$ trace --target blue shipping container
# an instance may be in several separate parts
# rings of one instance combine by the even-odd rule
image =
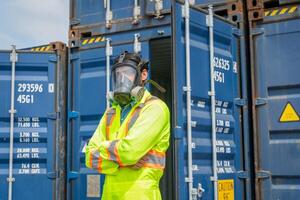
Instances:
[[[252,31],[253,35],[253,64],[252,73],[253,85],[254,119],[256,174],[256,197],[259,199],[299,199],[300,193],[300,148],[299,144],[300,140],[299,134],[300,126],[300,81],[299,77],[300,71],[299,65],[300,31],[299,6],[295,5],[286,7],[278,8],[266,11],[264,21],[255,23],[255,27]]]
[[[66,48],[64,44],[58,43],[53,43],[52,47],[57,50],[48,52],[33,52],[22,50],[17,50],[14,79],[12,77],[12,59],[16,55],[9,51],[0,51],[0,160],[0,199],[4,200],[8,199],[8,183],[7,178],[9,177],[10,127],[13,126],[13,145],[12,176],[14,180],[12,183],[12,199],[17,200],[30,199],[34,200],[45,199],[63,199],[65,195],[65,136],[66,131],[65,126],[65,119],[66,96],[65,92],[66,84]],[[13,124],[10,123],[11,97],[11,83],[15,80],[14,94],[15,94]]]
[[[172,112],[172,137],[164,177],[161,182],[161,188],[163,199],[178,199],[183,200],[188,199],[188,185],[186,181],[187,173],[187,149],[186,93],[183,88],[186,84],[185,49],[185,21],[182,15],[182,5],[174,1],[172,18],[167,18],[164,23],[152,25],[136,30],[124,31],[87,38],[83,38],[77,41],[78,46],[71,48],[69,71],[69,96],[68,107],[69,111],[68,146],[68,199],[99,199],[101,195],[103,182],[105,177],[97,172],[86,168],[85,164],[84,147],[96,128],[102,116],[106,106],[106,51],[106,39],[111,39],[112,54],[109,58],[110,66],[115,57],[125,50],[130,51],[137,50],[140,41],[140,52],[143,58],[150,60],[150,72],[152,79],[156,80],[165,87],[168,91],[164,96],[150,87],[151,91],[166,101]],[[243,167],[243,149],[241,145],[243,141],[240,125],[240,108],[236,104],[235,99],[239,97],[238,75],[240,62],[238,47],[238,39],[233,35],[237,31],[235,26],[218,18],[214,18],[214,65],[215,69],[216,105],[217,155],[218,189],[219,199],[233,198],[238,199],[244,199],[244,182],[242,178],[246,178]],[[212,173],[211,104],[209,93],[210,89],[209,50],[209,34],[205,19],[208,14],[194,7],[190,9],[190,33],[192,105],[192,123],[193,181],[193,186],[205,200],[213,199],[213,183],[211,179]],[[135,33],[139,35],[137,39],[134,44]]]
[[[124,1],[116,0],[106,0],[102,1],[96,0],[71,0],[70,3],[70,26],[76,26],[83,27],[89,25],[97,25],[102,24],[106,22],[106,14],[108,2],[110,2],[111,20],[112,24],[130,22],[134,20],[134,8],[134,4],[135,0],[128,0]],[[147,16],[154,16],[158,19],[171,12],[171,0],[137,0],[137,7],[138,5],[137,13],[139,19],[147,19]],[[230,5],[239,1],[237,0],[195,0],[194,4],[198,6],[207,6],[208,4],[212,4],[215,6],[223,6],[223,8],[231,10],[232,8]],[[232,9],[235,10],[235,7]],[[225,6],[228,5],[228,7]]]

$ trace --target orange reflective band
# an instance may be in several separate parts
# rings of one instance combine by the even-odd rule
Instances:
[[[147,153],[153,155],[160,157],[165,157],[165,153],[164,152],[160,152],[155,150],[151,150]]]
[[[97,170],[100,172],[102,171],[102,161],[103,161],[98,150],[96,150],[90,153],[90,158],[89,162],[90,164],[90,168]]]
[[[157,164],[149,163],[145,163],[143,166],[143,167],[150,168],[160,169],[163,170],[164,168],[164,166]]]
[[[110,140],[109,135],[110,137],[110,128],[113,122],[116,115],[114,114],[110,117],[107,116],[112,113],[107,113],[106,116],[106,139],[109,140]]]
[[[157,100],[158,98],[154,96],[149,96],[145,101],[144,103],[140,103],[130,115],[128,120],[126,124],[125,135],[126,136],[128,135],[129,129],[131,129],[134,124],[138,118],[141,111],[144,106],[154,100]]]
[[[110,122],[109,126],[111,126],[113,121],[114,121],[114,119],[116,115],[113,115]]]
[[[120,157],[117,150],[117,146],[118,142],[114,147],[114,153],[116,157],[117,162],[119,165],[120,166],[124,166],[121,161]]]
[[[101,173],[102,171],[102,159],[100,155],[99,154],[98,163],[98,172]]]
[[[132,118],[136,112],[139,112],[139,108],[136,108],[130,115],[128,120],[126,124],[125,135],[126,137],[128,135],[129,127],[130,121],[131,123]]]
[[[92,163],[93,159],[93,154],[92,153],[88,153],[90,154],[89,161],[89,165],[91,169],[93,166],[93,161]]]
[[[110,153],[108,148],[109,148],[108,146],[106,149],[108,156],[108,160],[110,160],[110,156],[111,158]]]

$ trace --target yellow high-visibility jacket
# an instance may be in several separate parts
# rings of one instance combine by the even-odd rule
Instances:
[[[99,173],[106,174],[103,192],[102,196],[102,200],[161,200],[161,195],[159,189],[159,181],[163,173],[165,165],[165,153],[169,145],[170,129],[170,114],[168,108],[164,102],[159,99],[154,97],[145,89],[144,97],[134,105],[122,123],[120,119],[121,113],[121,109],[119,105],[114,105],[105,112],[93,136],[86,147],[86,166],[90,168],[96,169]],[[136,164],[142,158],[148,159],[140,169],[134,169],[132,166]]]

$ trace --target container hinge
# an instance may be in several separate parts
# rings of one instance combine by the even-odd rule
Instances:
[[[174,138],[177,139],[182,139],[183,138],[183,134],[182,127],[180,126],[176,126],[174,129]]]
[[[79,59],[79,55],[77,54],[71,54],[70,59],[72,61]]]
[[[55,112],[53,113],[48,113],[47,118],[53,120],[59,119],[60,117],[60,112]]]
[[[68,180],[77,179],[79,175],[78,172],[74,171],[69,171],[67,174],[67,176]]]
[[[256,98],[255,103],[256,106],[259,106],[267,104],[267,100],[264,98]]]
[[[49,172],[47,173],[47,177],[50,179],[55,179],[59,177],[59,172],[57,171],[53,172]]]
[[[248,171],[238,171],[237,174],[238,178],[243,179],[249,179],[250,178],[249,173]]]
[[[55,55],[53,55],[49,57],[49,61],[52,62],[57,62],[57,56]]]
[[[69,119],[73,119],[79,117],[79,112],[75,111],[69,111],[68,113],[68,117]]]
[[[235,98],[234,103],[235,101],[235,105],[243,107],[243,106],[247,105],[247,99]]]
[[[250,31],[251,35],[256,36],[256,35],[260,35],[264,33],[264,29],[262,28],[252,28]]]
[[[260,170],[256,172],[256,178],[261,179],[263,179],[270,178],[271,174],[269,171]]]
[[[70,25],[73,26],[80,24],[80,20],[78,19],[71,19],[70,21]]]
[[[241,30],[237,28],[233,28],[232,30],[232,34],[237,37],[241,37],[243,35]]]

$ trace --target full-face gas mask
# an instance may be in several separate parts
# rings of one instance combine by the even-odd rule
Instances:
[[[148,62],[141,60],[140,55],[132,53],[124,52],[116,59],[111,71],[112,85],[113,93],[113,97],[116,102],[122,106],[127,105],[133,97],[137,100],[141,99],[144,93],[143,84],[141,80],[141,71],[144,69],[148,69]]]

